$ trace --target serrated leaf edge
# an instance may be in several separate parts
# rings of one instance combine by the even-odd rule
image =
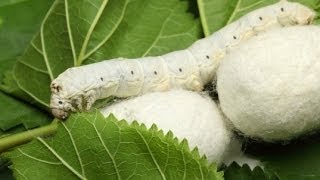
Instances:
[[[188,140],[184,138],[181,140],[174,136],[173,132],[169,130],[164,136],[163,130],[159,129],[156,124],[152,124],[150,128],[147,128],[145,124],[144,123],[140,123],[136,120],[132,121],[132,123],[127,123],[129,122],[124,119],[118,120],[112,113],[107,117],[105,117],[105,120],[110,120],[115,123],[124,123],[123,125],[129,126],[133,126],[134,128],[138,130],[139,129],[145,131],[146,131],[157,134],[158,137],[162,139],[171,140],[177,147],[178,148],[185,151],[186,152],[191,154],[193,159],[197,161],[201,165],[207,168],[209,172],[210,170],[216,173],[218,180],[219,178],[223,179],[223,173],[222,171],[218,171],[217,165],[215,162],[209,163],[207,159],[206,155],[201,156],[199,152],[198,147],[195,147],[192,151],[189,146]]]

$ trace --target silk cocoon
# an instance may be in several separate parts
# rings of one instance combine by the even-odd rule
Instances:
[[[319,44],[320,40],[320,27],[316,26],[294,26],[273,30],[259,35],[245,42],[230,52],[222,62],[217,74],[217,89],[222,110],[237,130],[241,131],[244,135],[256,138],[260,138],[266,141],[288,140],[316,129],[320,128],[320,48]]]
[[[172,90],[174,91],[162,92],[158,92],[147,94],[134,98],[120,102],[104,108],[101,111],[106,117],[111,113],[115,115],[118,119],[124,119],[130,122],[136,120],[141,123],[144,123],[149,129],[152,124],[156,124],[158,128],[163,130],[165,134],[170,130],[180,141],[185,137],[188,141],[189,145],[191,149],[197,146],[201,155],[205,154],[209,161],[221,162],[224,154],[229,145],[231,134],[224,122],[220,111],[215,103],[206,95],[200,95],[199,93],[182,90]]]

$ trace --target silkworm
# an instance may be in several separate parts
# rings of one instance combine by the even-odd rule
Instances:
[[[147,57],[132,59],[118,58],[78,67],[73,67],[68,69],[53,80],[50,87],[52,93],[50,107],[54,116],[61,119],[65,119],[68,115],[69,111],[85,110],[89,110],[94,102],[99,99],[105,98],[110,96],[121,97],[137,96],[148,92],[163,91],[180,88],[195,91],[201,91],[204,85],[213,80],[218,65],[228,51],[237,46],[243,41],[261,32],[274,28],[278,28],[283,26],[300,25],[310,24],[316,14],[313,11],[303,5],[282,0],[278,3],[255,10],[251,12],[206,38],[198,40],[187,49],[176,51],[161,56]]]

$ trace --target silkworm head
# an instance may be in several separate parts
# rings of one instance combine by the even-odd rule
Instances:
[[[57,118],[62,119],[66,119],[68,116],[68,112],[70,109],[71,105],[69,101],[63,98],[56,94],[52,94],[50,103],[50,107],[53,115]]]

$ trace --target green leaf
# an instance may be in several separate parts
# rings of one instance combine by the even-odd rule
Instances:
[[[7,180],[14,180],[11,170],[8,168],[3,168],[5,169],[0,169],[0,179]]]
[[[5,71],[3,74],[4,76],[2,80],[2,84],[0,84],[0,90],[15,97],[24,97],[22,98],[26,100],[24,101],[31,103],[31,104],[35,103],[35,100],[29,97],[28,94],[27,94],[19,88],[13,75],[13,74],[12,70],[8,71]]]
[[[9,70],[12,68],[15,62],[15,58],[23,53],[24,50],[29,43],[34,34],[38,29],[43,18],[48,8],[52,2],[52,0],[38,0],[18,1],[14,1],[2,0],[0,6],[0,41],[2,45],[0,47],[0,79],[4,69]],[[1,4],[6,4],[6,6],[1,6]],[[14,3],[9,5],[9,2]]]
[[[155,1],[138,0],[132,2],[126,11],[126,15],[123,20],[118,29],[114,34],[110,41],[103,45],[96,53],[89,57],[89,62],[98,61],[104,58],[110,59],[122,56],[123,57],[134,58],[139,57],[160,55],[166,53],[176,50],[186,48],[196,40],[202,37],[202,34],[199,20],[194,18],[192,14],[187,13],[188,7],[188,2],[179,0]],[[100,54],[105,54],[105,56],[101,56]],[[145,6],[145,9],[140,8]]]
[[[320,178],[320,154],[319,156],[320,148],[320,134],[317,135],[309,136],[296,140],[292,141],[288,144],[284,145],[278,144],[254,143],[247,145],[247,152],[260,158],[264,165],[264,170],[270,174],[275,174],[279,179],[288,180],[315,179],[315,180]]]
[[[16,60],[17,56],[21,55],[28,44],[32,37],[39,27],[40,23],[52,1],[50,0],[46,1],[40,0],[29,0],[27,1],[1,1],[0,6],[0,17],[1,21],[0,26],[0,40],[1,44],[5,44],[4,46],[0,46],[0,80],[3,84],[1,84],[1,90],[7,92],[24,96],[23,92],[18,89],[13,78],[7,73],[4,78],[3,76],[4,72],[11,71]],[[5,94],[0,91],[0,105],[1,109],[0,124],[0,137],[6,136],[13,133],[40,126],[50,122],[50,117],[44,113],[29,105]],[[2,82],[3,77],[6,81]]]
[[[201,32],[200,23],[194,19],[192,15],[187,12],[188,8],[188,2],[177,0],[108,0],[97,0],[93,1],[85,0],[56,0],[54,4],[49,11],[40,29],[40,33],[35,37],[23,56],[18,62],[15,67],[14,74],[18,82],[18,86],[43,106],[48,107],[50,96],[50,91],[49,86],[51,81],[66,69],[72,66],[77,66],[83,63],[90,63],[122,56],[123,57],[137,57],[162,54],[173,50],[185,48],[201,36]]]
[[[18,92],[19,95],[22,95],[21,90],[10,86],[15,84],[14,80],[3,82],[2,83],[3,75],[6,71],[12,71],[14,63],[16,62],[17,57],[22,54],[37,30],[38,30],[41,22],[47,10],[50,6],[54,0],[45,0],[47,1],[39,0],[2,0],[0,3],[0,42],[6,45],[4,46],[0,46],[0,82],[2,82],[0,89],[6,91],[2,88],[10,89],[15,88],[15,92]]]
[[[11,5],[25,1],[28,1],[26,0],[4,0],[0,1],[0,7],[5,6]]]
[[[22,54],[32,38],[38,29],[43,18],[47,10],[53,2],[52,0],[42,1],[44,0],[30,0],[26,1],[18,0],[4,0],[0,2],[0,42],[6,45],[4,46],[0,46],[0,81],[3,83],[0,88],[1,90],[5,90],[2,88],[4,87],[8,90],[15,88],[15,92],[19,93],[23,97],[20,90],[16,88],[14,80],[10,78],[10,81],[2,82],[3,76],[6,71],[11,71],[16,60],[18,56]],[[9,90],[4,92],[10,92]]]
[[[8,166],[10,163],[8,159],[6,159],[1,156],[0,159],[0,179],[5,180],[13,180],[14,178],[12,172],[8,167]]]
[[[263,169],[257,166],[252,171],[250,168],[247,164],[245,164],[242,166],[238,165],[235,161],[228,166],[229,167],[224,167],[224,176],[225,180],[265,180],[274,179],[276,178],[272,178],[267,174],[263,171]]]
[[[40,180],[49,178],[54,179],[125,179],[131,178],[134,179],[222,179],[222,173],[218,173],[215,165],[209,165],[204,157],[201,158],[197,150],[190,152],[186,139],[179,143],[177,139],[172,136],[172,132],[165,135],[154,126],[149,129],[135,122],[130,125],[124,120],[120,121],[116,120],[114,116],[110,116],[106,119],[98,111],[95,113],[85,113],[72,115],[67,122],[59,124],[57,133],[54,137],[44,138],[39,137],[31,143],[23,146],[4,155],[11,159],[13,163],[12,167],[14,175],[17,179],[38,179]]]
[[[214,32],[244,15],[253,10],[275,3],[279,1],[279,0],[198,0],[198,6],[200,14],[202,26],[205,34],[205,36],[209,36]],[[304,4],[315,10],[319,10],[320,4],[319,0],[294,0],[297,2]],[[318,12],[319,15],[319,11]]]
[[[21,124],[27,129],[33,128],[42,125],[47,124],[52,119],[45,114],[27,104],[17,100],[4,94],[4,93],[0,92],[0,107],[6,108],[5,109],[5,111],[1,111],[0,122],[0,128],[2,131],[6,131],[13,127],[14,127]]]

